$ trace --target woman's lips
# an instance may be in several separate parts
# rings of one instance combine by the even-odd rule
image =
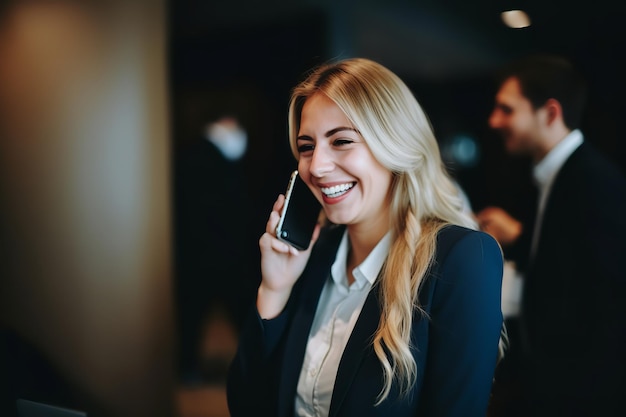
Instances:
[[[349,182],[335,185],[328,187],[319,187],[322,193],[323,201],[328,204],[334,204],[338,203],[343,200],[356,184],[356,182]]]

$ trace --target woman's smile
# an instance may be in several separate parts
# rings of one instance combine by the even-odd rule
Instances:
[[[328,187],[322,187],[320,188],[324,196],[324,201],[331,204],[337,201],[338,198],[344,196],[353,188],[356,183],[351,181],[350,183],[346,183],[332,186]]]

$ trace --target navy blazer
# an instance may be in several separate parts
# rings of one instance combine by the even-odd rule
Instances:
[[[497,359],[498,344],[502,322],[501,305],[502,253],[496,241],[485,233],[456,226],[447,226],[439,232],[435,265],[423,282],[419,300],[428,317],[415,312],[412,330],[412,352],[417,364],[418,376],[410,395],[400,399],[395,384],[388,398],[377,406],[373,406],[382,388],[382,369],[371,342],[380,320],[380,305],[378,285],[372,287],[350,337],[340,362],[331,402],[329,416],[438,416],[485,416]],[[310,330],[323,286],[329,275],[344,228],[335,227],[320,236],[305,270],[295,286],[285,309],[276,319],[262,320],[254,308],[241,335],[238,351],[229,371],[227,390],[229,408],[232,417],[260,415],[284,417],[293,416],[296,391]]]

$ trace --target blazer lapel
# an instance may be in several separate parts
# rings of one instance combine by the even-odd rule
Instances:
[[[314,318],[318,300],[325,280],[321,275],[316,283],[319,284],[305,289],[305,296],[301,304],[297,309],[289,326],[287,339],[285,345],[284,354],[282,362],[282,372],[281,381],[279,389],[279,416],[290,416],[294,406],[295,394],[300,374],[309,333]]]
[[[371,350],[372,339],[379,324],[381,312],[378,294],[379,290],[378,285],[374,284],[367,297],[355,326],[346,346],[340,362],[332,396],[329,417],[333,417],[337,415],[359,368],[367,352]]]
[[[293,306],[294,312],[287,333],[282,362],[282,373],[278,396],[279,417],[292,416],[297,386],[304,357],[309,334],[323,286],[330,273],[330,269],[335,259],[335,255],[344,230],[344,227],[331,231],[327,241],[317,246],[312,254],[307,267],[301,278],[302,286],[298,291],[297,304]]]

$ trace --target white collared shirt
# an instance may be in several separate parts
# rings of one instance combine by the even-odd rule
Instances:
[[[347,272],[347,258],[349,250],[348,234],[346,230],[339,246],[335,261],[331,268],[331,276],[326,282],[322,291],[309,337],[303,364],[297,388],[295,403],[295,415],[301,417],[324,417],[328,416],[337,372],[342,355],[368,294],[380,271],[390,248],[391,232],[387,233],[379,242],[365,260],[352,271],[355,280],[349,287]]]
[[[539,191],[538,208],[531,249],[531,257],[534,257],[535,252],[544,211],[547,198],[555,178],[562,166],[571,155],[583,142],[583,135],[581,131],[577,129],[571,132],[552,149],[533,169],[533,176]]]

